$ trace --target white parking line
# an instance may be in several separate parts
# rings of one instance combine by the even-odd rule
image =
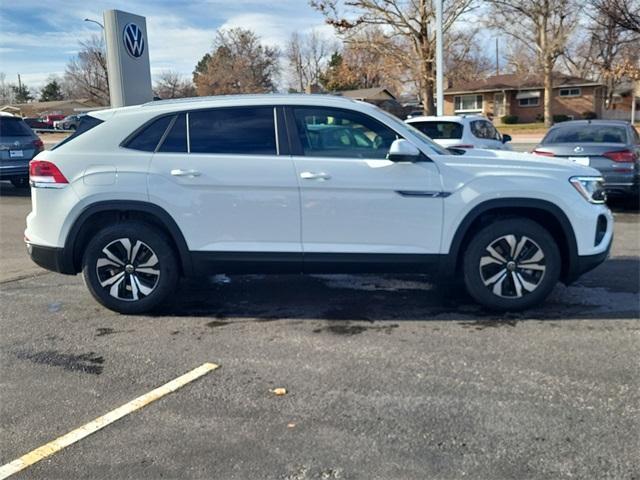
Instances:
[[[151,391],[100,417],[30,452],[15,460],[0,467],[0,480],[4,479],[28,467],[99,430],[125,416],[178,389],[213,370],[218,369],[218,365],[211,363],[206,363],[185,374]]]

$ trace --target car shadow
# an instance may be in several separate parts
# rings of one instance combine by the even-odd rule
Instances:
[[[482,308],[467,295],[462,286],[441,286],[431,283],[429,277],[420,275],[315,275],[311,276],[283,275],[242,275],[227,277],[223,275],[184,282],[169,304],[154,314],[158,316],[212,317],[211,326],[222,326],[228,323],[246,320],[264,322],[286,319],[335,321],[334,328],[341,328],[353,321],[374,323],[380,321],[459,321],[469,325],[490,326],[513,326],[520,320],[611,319],[640,318],[639,292],[640,258],[615,258],[609,260],[571,286],[558,285],[546,302],[537,308],[515,313],[499,313]]]
[[[13,197],[31,197],[31,188],[17,188],[13,186],[10,182],[6,181],[0,181],[0,196]]]

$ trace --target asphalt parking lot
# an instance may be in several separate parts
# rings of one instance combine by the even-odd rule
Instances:
[[[461,292],[441,292],[424,277],[412,275],[358,276],[219,276],[183,285],[163,315],[131,317],[108,312],[93,301],[80,278],[47,273],[29,262],[22,241],[24,218],[30,208],[29,196],[3,184],[0,192],[0,414],[2,429],[0,464],[5,464],[204,363],[215,362],[220,368],[13,476],[30,479],[122,479],[192,478],[241,479],[640,479],[640,214],[628,205],[615,205],[616,235],[611,259],[569,287],[559,285],[543,307],[517,314],[496,315],[483,311]],[[287,395],[275,396],[273,388],[286,387]]]

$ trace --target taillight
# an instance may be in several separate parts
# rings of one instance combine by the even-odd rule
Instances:
[[[542,156],[550,157],[554,157],[556,155],[552,152],[550,152],[538,150],[533,150],[531,153]]]
[[[42,160],[32,160],[29,165],[29,170],[30,182],[33,187],[54,188],[61,188],[69,182],[55,164],[51,162]]]
[[[459,145],[455,145],[448,148],[458,148],[467,149],[474,148],[474,145],[468,144],[463,144]]]
[[[36,149],[36,154],[42,152],[44,149],[44,144],[42,140],[38,138],[31,143],[33,144],[35,151]]]
[[[628,163],[633,162],[638,158],[635,153],[629,150],[621,150],[617,151],[613,151],[604,153],[603,156],[612,160],[616,162],[624,163]]]

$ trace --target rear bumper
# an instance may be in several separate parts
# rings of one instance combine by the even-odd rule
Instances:
[[[4,178],[25,177],[29,177],[29,162],[27,161],[26,163],[17,165],[0,165],[0,179]]]
[[[70,265],[69,266],[68,258],[65,257],[63,248],[52,247],[48,247],[27,243],[27,250],[33,262],[45,269],[59,273],[74,275],[76,273]]]

